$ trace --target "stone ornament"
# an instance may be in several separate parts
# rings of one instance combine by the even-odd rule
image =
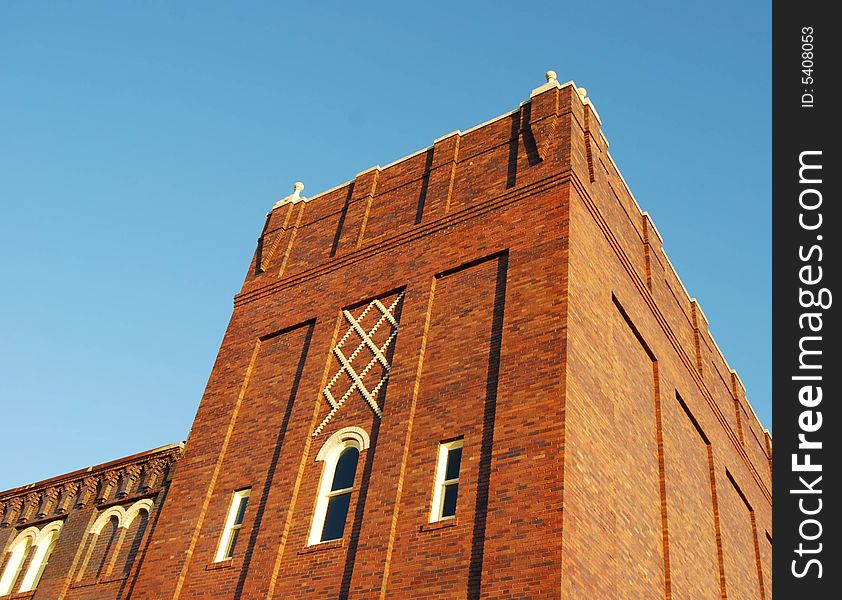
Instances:
[[[296,204],[302,201],[306,202],[307,198],[301,195],[305,185],[301,182],[295,182],[293,188],[293,193],[285,197],[274,204],[272,208],[273,210],[276,208],[286,204]]]

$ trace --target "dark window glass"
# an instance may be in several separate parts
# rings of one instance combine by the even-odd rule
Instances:
[[[462,453],[462,447],[450,449],[448,452],[445,473],[445,481],[458,479],[459,475]]]
[[[454,484],[446,485],[444,491],[444,497],[442,503],[442,517],[453,517],[456,513],[456,507],[458,492],[458,483]]]
[[[355,448],[348,448],[342,452],[337,462],[332,484],[331,491],[341,490],[353,487],[354,479],[359,455],[359,451]]]
[[[226,554],[226,558],[231,558],[233,555],[240,531],[240,529],[238,528],[232,531],[230,540],[229,545],[228,551]]]
[[[351,492],[332,497],[329,499],[321,541],[327,541],[341,538],[343,534],[350,504]],[[353,467],[355,470],[355,462]]]
[[[248,502],[249,497],[245,497],[241,499],[241,500],[237,515],[235,520],[234,525],[241,525],[243,521],[244,515]]]

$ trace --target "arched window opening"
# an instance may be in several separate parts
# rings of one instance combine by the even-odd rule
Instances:
[[[30,527],[20,532],[12,543],[4,560],[5,566],[0,577],[0,597],[15,592],[29,592],[36,588],[45,570],[56,544],[60,532],[63,525],[63,521],[53,521],[40,528],[36,527]]]
[[[24,592],[36,589],[47,566],[58,539],[58,531],[52,531],[39,545],[34,553],[33,559],[20,586],[19,592]]]
[[[95,548],[95,560],[92,564],[95,569],[94,573],[97,578],[104,578],[110,573],[110,564],[109,557],[112,556],[119,537],[120,529],[120,519],[115,515],[110,518],[108,523],[101,532],[98,537]]]
[[[89,530],[86,553],[78,571],[77,582],[88,581],[107,580],[124,577],[129,571],[142,541],[153,505],[152,499],[141,499],[127,508],[118,505],[110,507],[99,515]]]
[[[128,575],[130,572],[136,557],[139,552],[141,544],[149,522],[149,514],[148,510],[141,510],[134,519],[127,531],[124,545],[126,549],[125,552],[121,552],[123,558],[119,560],[118,565],[122,565],[122,575]]]
[[[356,427],[348,427],[337,432],[328,439],[317,455],[316,460],[324,463],[308,544],[311,545],[343,538],[353,495],[360,453],[369,447],[369,438],[365,431]]]
[[[27,537],[20,541],[16,541],[9,550],[5,568],[0,579],[0,596],[10,594],[14,588],[20,575],[24,564],[28,558],[32,548],[33,537]]]
[[[351,499],[359,455],[359,450],[353,447],[349,447],[343,451],[337,462],[330,490],[327,495],[327,506],[325,519],[320,541],[328,541],[341,538],[343,534]]]

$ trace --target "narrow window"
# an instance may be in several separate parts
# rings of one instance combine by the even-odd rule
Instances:
[[[462,454],[463,439],[443,443],[439,445],[430,522],[438,521],[455,517],[459,486],[459,478]]]
[[[250,488],[234,492],[233,496],[216,556],[215,562],[227,560],[232,558],[242,524],[249,498],[250,492]]]
[[[0,579],[0,595],[5,595],[11,593],[17,581],[23,567],[33,547],[31,538],[27,537],[15,542],[7,555],[6,566]]]
[[[320,541],[327,541],[341,538],[343,535],[351,498],[360,450],[354,447],[349,447],[342,452],[337,461],[330,489],[327,495],[327,506],[323,529],[321,534]]]
[[[307,544],[312,545],[342,538],[344,533],[348,516],[360,454],[369,447],[369,438],[367,433],[359,427],[345,427],[332,435],[325,442],[317,454],[315,460],[324,463],[320,480],[313,518]]]
[[[24,592],[36,589],[47,566],[58,539],[58,532],[54,532],[48,539],[42,541],[38,548],[31,564],[20,587],[19,592]]]

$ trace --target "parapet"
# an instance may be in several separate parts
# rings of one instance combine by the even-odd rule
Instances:
[[[738,376],[728,364],[709,331],[708,322],[696,300],[687,291],[664,250],[662,238],[648,213],[642,210],[610,154],[601,119],[585,89],[570,81],[560,84],[554,71],[547,71],[546,83],[536,88],[519,107],[466,130],[447,133],[427,147],[384,166],[373,166],[345,183],[307,198],[301,195],[304,185],[296,182],[293,193],[274,204],[267,218],[242,290],[234,303],[248,302],[275,288],[297,282],[383,247],[402,236],[446,226],[451,221],[496,202],[527,198],[532,191],[568,180],[577,191],[595,201],[632,268],[661,311],[682,348],[691,349],[693,361],[723,420],[757,469],[771,465],[771,436],[761,425],[748,402]]]
[[[184,443],[176,443],[98,465],[88,467],[42,481],[0,492],[0,528],[17,527],[60,517],[74,509],[104,504],[132,496],[139,496],[156,491],[170,475],[171,469],[183,453]]]

